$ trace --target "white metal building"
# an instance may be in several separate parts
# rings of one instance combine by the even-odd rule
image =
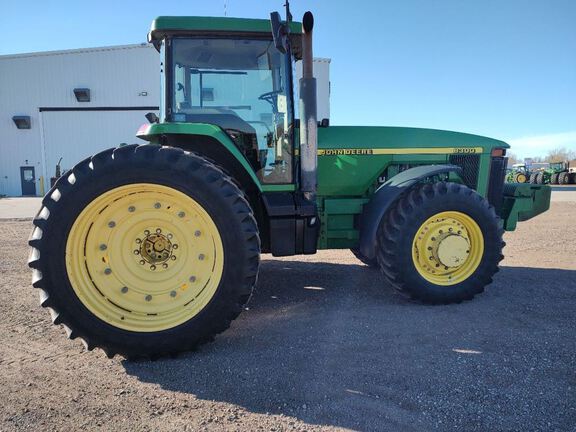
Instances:
[[[60,159],[63,172],[79,161],[101,150],[124,143],[142,142],[134,136],[138,127],[146,121],[144,114],[152,111],[157,113],[160,97],[159,53],[150,45],[143,44],[0,56],[0,196],[41,195],[47,191]],[[329,118],[329,59],[315,59],[315,74],[318,79],[318,119]],[[87,96],[89,101],[79,102]]]

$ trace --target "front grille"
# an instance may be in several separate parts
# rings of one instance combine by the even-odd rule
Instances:
[[[504,157],[492,157],[490,167],[488,189],[487,194],[487,198],[491,205],[493,205],[497,214],[500,215],[503,199],[503,195],[504,183],[508,158]]]
[[[459,154],[455,155],[449,155],[449,163],[458,166],[462,169],[462,179],[465,185],[473,189],[477,188],[479,170],[480,162],[480,155],[475,154],[469,155],[462,155]]]

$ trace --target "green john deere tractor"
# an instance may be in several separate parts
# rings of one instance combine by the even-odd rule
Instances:
[[[514,164],[510,170],[508,170],[505,178],[506,182],[511,183],[527,183],[530,177],[530,172],[525,164]]]
[[[548,170],[546,170],[546,176],[549,177],[549,184],[571,184],[575,183],[575,176],[570,170],[570,164],[567,160],[563,162],[558,162],[550,163],[550,166]]]
[[[159,118],[152,112],[136,135],[150,144],[111,148],[86,159],[64,174],[47,194],[33,223],[29,264],[33,271],[33,286],[41,291],[41,305],[50,309],[54,323],[64,325],[70,338],[81,338],[89,350],[98,346],[110,356],[155,357],[192,349],[228,328],[250,297],[257,281],[261,252],[279,256],[314,254],[318,249],[351,249],[361,262],[380,269],[382,288],[389,286],[411,298],[433,305],[468,301],[490,284],[503,256],[503,232],[549,208],[550,188],[544,185],[504,184],[507,143],[493,139],[448,131],[392,127],[337,127],[316,119],[316,84],[313,74],[312,40],[313,16],[308,12],[301,23],[281,20],[277,12],[269,20],[196,17],[160,17],[153,21],[148,40],[159,50],[163,93]],[[295,119],[293,63],[302,62],[302,78],[299,83],[299,119]]]

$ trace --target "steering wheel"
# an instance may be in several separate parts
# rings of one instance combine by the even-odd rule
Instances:
[[[276,109],[276,104],[274,99],[272,98],[277,95],[282,93],[284,91],[280,90],[274,90],[276,91],[272,91],[261,94],[258,98],[260,100],[266,101],[272,105],[273,109]]]
[[[272,91],[261,94],[258,98],[258,99],[267,101],[270,99],[274,96],[279,94],[282,93],[282,90],[274,90],[276,91]]]

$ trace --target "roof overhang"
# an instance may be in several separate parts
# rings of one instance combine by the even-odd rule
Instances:
[[[211,17],[191,17],[169,16],[162,16],[155,19],[152,23],[148,38],[149,42],[163,39],[166,35],[177,34],[202,35],[210,34],[219,35],[228,35],[237,33],[242,34],[250,34],[271,35],[271,26],[269,20],[261,19],[255,19]],[[290,33],[300,34],[302,31],[302,25],[298,22],[292,22],[290,26]]]
[[[210,36],[214,37],[223,36],[232,36],[260,38],[272,38],[271,25],[269,20],[263,19],[254,19],[219,17],[161,16],[153,20],[150,31],[148,34],[148,41],[153,44],[159,50],[160,41],[167,37],[178,36]],[[300,38],[302,31],[302,24],[299,22],[290,22],[291,43],[294,55],[298,58],[300,57]]]

